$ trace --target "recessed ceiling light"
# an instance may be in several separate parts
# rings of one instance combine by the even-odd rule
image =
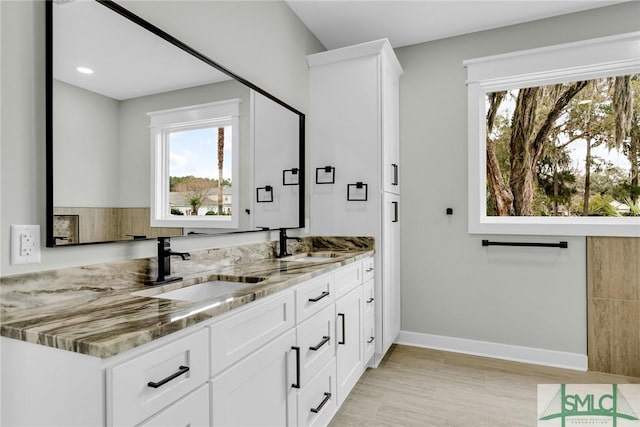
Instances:
[[[92,69],[85,67],[77,67],[77,71],[84,74],[93,74],[94,71]]]

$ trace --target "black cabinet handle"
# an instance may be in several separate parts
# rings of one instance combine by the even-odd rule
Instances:
[[[323,407],[331,398],[331,393],[325,392],[324,394],[324,398],[320,404],[315,408],[311,408],[310,411],[314,413],[318,413]]]
[[[372,303],[374,300],[374,298],[373,297],[369,298],[366,302],[367,303]]]
[[[330,338],[329,336],[323,336],[323,338],[316,346],[310,347],[309,346],[309,350],[314,351],[315,351],[319,350],[322,346],[328,342],[329,342]]]
[[[391,185],[397,186],[398,184],[398,166],[399,165],[395,164],[390,165],[393,167],[393,181]]]
[[[173,374],[157,382],[148,382],[147,386],[153,388],[158,388],[189,371],[191,369],[187,366],[179,366],[179,370]]]
[[[342,318],[342,340],[338,341],[338,344],[344,345],[346,344],[345,321],[345,314],[341,313],[338,313],[338,316]]]
[[[371,268],[368,268],[364,271],[366,272],[370,272],[374,270],[374,267],[369,267]]]
[[[308,301],[311,302],[317,302],[322,299],[330,295],[331,294],[327,291],[324,291],[320,296],[313,298],[309,298]]]
[[[291,385],[294,388],[300,388],[300,348],[296,346],[292,346],[291,349],[295,351],[296,351],[296,383]]]
[[[394,223],[398,222],[398,203],[397,201],[393,201],[392,203],[394,206],[394,219],[391,221]]]
[[[366,341],[368,342],[366,343],[370,343],[369,344],[373,342],[375,338],[374,337],[370,337],[370,339]]]

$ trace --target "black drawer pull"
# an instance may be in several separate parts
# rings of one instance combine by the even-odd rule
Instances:
[[[345,314],[341,313],[338,313],[338,317],[341,317],[342,319],[342,340],[339,340],[337,344],[344,345],[346,344],[346,339],[345,334],[346,336],[345,327]]]
[[[179,366],[179,370],[173,374],[163,379],[158,382],[148,382],[148,387],[154,388],[158,388],[164,385],[172,380],[189,371],[191,369],[187,366]]]
[[[396,201],[394,201],[390,203],[392,203],[394,207],[394,218],[391,222],[395,223],[399,222],[398,211],[398,202]]]
[[[319,350],[322,346],[328,342],[329,342],[330,338],[329,336],[323,336],[323,338],[317,345],[313,347],[309,347],[309,350],[315,351]]]
[[[324,291],[320,296],[313,298],[309,298],[308,301],[311,302],[317,302],[322,299],[330,295],[331,294],[327,291]]]
[[[374,337],[370,337],[370,339],[366,341],[368,342],[366,343],[370,343],[369,344],[373,342],[375,338]]]
[[[366,302],[367,303],[372,303],[374,300],[374,298],[373,297],[369,298]]]
[[[314,413],[318,413],[323,407],[331,398],[331,393],[325,392],[324,394],[324,398],[317,408],[311,408],[310,411]]]
[[[370,272],[374,270],[374,268],[372,267],[368,268],[364,271],[366,272]]]
[[[300,388],[300,348],[296,346],[292,346],[291,349],[295,351],[296,351],[296,383],[291,385],[294,388]]]

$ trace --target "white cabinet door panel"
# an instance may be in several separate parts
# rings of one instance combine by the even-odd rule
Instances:
[[[213,427],[262,426],[284,427],[296,425],[296,392],[292,385],[296,380],[293,352],[292,348],[295,344],[295,331],[291,330],[223,372],[211,381],[211,400],[212,422]]]
[[[385,193],[383,197],[383,244],[382,255],[385,260],[382,270],[383,277],[382,286],[383,298],[382,341],[384,354],[395,340],[401,328],[401,297],[400,264],[400,198],[396,195]]]
[[[362,287],[359,287],[336,302],[336,328],[337,350],[336,354],[337,364],[337,382],[338,406],[340,406],[360,377],[364,369],[364,361],[363,342],[362,335],[363,331],[362,322],[363,318],[362,307]]]

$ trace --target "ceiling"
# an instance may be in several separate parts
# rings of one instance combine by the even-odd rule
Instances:
[[[121,100],[223,81],[230,78],[214,68],[96,2],[90,1],[56,1],[53,5],[53,75],[55,79],[117,100]],[[89,75],[78,72],[76,67],[87,67],[95,72]]]
[[[610,5],[631,0],[430,0],[286,0],[288,5],[327,49],[332,49],[383,38],[388,38],[393,47],[398,47],[496,28]]]

